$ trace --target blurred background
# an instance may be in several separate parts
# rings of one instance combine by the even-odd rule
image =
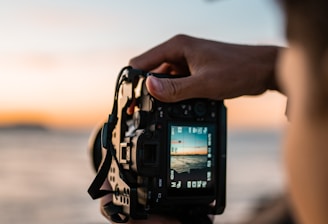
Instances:
[[[119,70],[128,63],[129,59],[168,39],[173,36],[181,33],[204,38],[234,43],[251,44],[262,44],[286,46],[282,14],[275,0],[197,0],[185,1],[161,0],[157,1],[65,0],[50,1],[46,0],[14,0],[10,1],[0,0],[0,223],[106,223],[98,211],[98,202],[90,199],[86,191],[94,176],[87,152],[88,140],[93,128],[105,119],[111,108],[115,81]],[[287,122],[285,115],[286,98],[275,92],[269,92],[257,97],[242,97],[226,101],[228,112],[228,171],[227,205],[225,214],[215,218],[215,223],[239,223],[248,218],[261,200],[277,196],[283,192],[284,184],[284,175],[280,153],[284,126]]]

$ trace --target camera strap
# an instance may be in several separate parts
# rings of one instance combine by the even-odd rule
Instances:
[[[119,74],[116,82],[116,86],[112,112],[109,116],[108,122],[104,126],[102,130],[102,147],[106,149],[106,155],[97,174],[95,178],[89,187],[88,192],[92,199],[97,199],[102,197],[108,194],[114,194],[118,192],[112,190],[108,190],[102,189],[102,187],[107,178],[113,159],[116,163],[119,169],[121,178],[125,180],[130,178],[123,171],[123,169],[116,156],[116,152],[113,144],[112,143],[112,134],[118,121],[117,116],[118,98],[118,94],[120,87],[124,81],[134,83],[136,79],[137,81],[139,76],[145,77],[145,74],[141,70],[133,69],[129,66],[122,68]],[[104,206],[105,213],[110,216],[113,221],[120,223],[124,223],[128,221],[129,217],[128,215],[124,214],[122,208],[113,204],[112,201]],[[124,75],[124,70],[128,70],[128,76]],[[132,94],[134,95],[134,91]]]
[[[112,158],[113,158],[117,161],[115,152],[114,147],[111,141],[112,137],[112,133],[117,123],[117,110],[118,92],[120,87],[122,83],[125,79],[123,73],[124,69],[132,69],[128,66],[123,68],[120,72],[117,79],[116,83],[114,100],[113,105],[112,112],[109,116],[108,123],[105,124],[102,130],[102,145],[106,150],[106,155],[104,160],[95,178],[89,187],[88,192],[92,199],[97,199],[103,197],[103,196],[111,193],[115,193],[115,191],[106,190],[100,189],[104,183],[106,179],[111,166]]]
[[[102,197],[105,195],[112,193],[114,193],[114,191],[109,190],[105,190],[101,189],[102,186],[106,179],[111,165],[112,159],[111,150],[106,150],[106,155],[104,160],[95,178],[91,184],[88,190],[89,195],[93,198],[91,199],[97,199]]]

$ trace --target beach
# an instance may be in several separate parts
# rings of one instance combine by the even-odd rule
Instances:
[[[0,135],[0,223],[23,224],[56,224],[61,223],[66,224],[103,224],[108,223],[99,212],[98,201],[93,201],[87,193],[89,185],[93,179],[94,175],[87,149],[90,131],[37,130],[1,129]],[[227,163],[227,206],[224,214],[215,217],[214,223],[238,224],[250,215],[261,199],[266,198],[272,198],[283,193],[285,184],[281,153],[282,130],[230,130],[228,134]]]

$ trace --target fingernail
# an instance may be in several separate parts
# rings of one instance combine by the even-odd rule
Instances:
[[[152,77],[148,77],[151,79],[149,80],[153,88],[156,92],[162,92],[164,88],[162,83],[158,78]]]

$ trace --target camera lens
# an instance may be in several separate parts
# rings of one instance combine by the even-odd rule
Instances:
[[[194,104],[194,109],[193,107],[196,116],[200,117],[205,116],[207,112],[207,108],[206,103],[198,101]]]
[[[91,159],[94,170],[95,171],[97,172],[101,163],[102,159],[102,152],[101,139],[102,129],[100,128],[95,130],[90,137],[89,142],[89,150],[91,157]]]

